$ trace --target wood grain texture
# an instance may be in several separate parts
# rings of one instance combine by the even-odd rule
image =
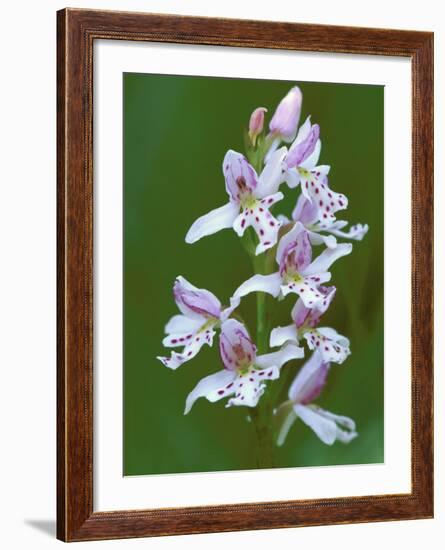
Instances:
[[[68,9],[58,12],[57,92],[58,254],[58,311],[57,538],[66,541],[106,539],[345,523],[427,518],[433,516],[433,324],[433,34],[424,32],[189,17],[133,13]],[[93,255],[92,74],[93,62],[93,44],[95,39],[108,39],[230,46],[409,57],[412,62],[412,356],[412,491],[408,494],[260,503],[166,509],[108,512],[93,512]]]

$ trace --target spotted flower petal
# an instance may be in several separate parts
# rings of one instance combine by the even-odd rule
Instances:
[[[223,173],[225,178],[226,190],[232,200],[239,203],[244,194],[253,192],[256,188],[258,184],[258,177],[256,171],[248,162],[244,155],[230,149],[226,154],[223,161]]]
[[[255,362],[256,356],[256,347],[252,341],[244,325],[236,319],[229,319],[222,324],[220,339],[220,354],[225,368],[229,370],[242,370],[247,369]]]
[[[283,199],[283,195],[280,191],[272,195],[268,196],[260,200],[253,200],[248,203],[236,219],[233,225],[234,230],[239,236],[243,235],[245,231],[249,226],[253,227],[259,239],[259,243],[256,249],[256,255],[257,255],[274,246],[277,242],[279,229],[282,224],[269,212],[269,208],[278,201]]]
[[[322,273],[316,273],[314,276],[298,278],[288,278],[281,286],[281,292],[284,297],[291,293],[298,294],[307,308],[315,307],[319,302],[323,300],[323,296],[318,287],[319,284],[330,281],[331,277],[331,272],[326,272]]]
[[[172,352],[171,357],[158,356],[158,359],[167,367],[173,370],[175,370],[186,362],[194,358],[199,352],[203,345],[207,345],[212,346],[215,333],[214,326],[216,325],[217,319],[212,323],[207,322],[197,332],[185,334],[172,334],[165,337],[162,344],[166,347],[172,347],[177,345],[184,346],[182,353]]]
[[[167,324],[165,328],[166,335],[162,342],[165,347],[183,347],[182,352],[172,352],[170,357],[161,356],[157,357],[165,366],[174,370],[197,355],[204,344],[212,346],[216,328],[232,314],[235,308],[239,306],[240,298],[231,297],[231,302],[229,308],[223,308],[217,297],[206,289],[200,289],[191,284],[184,277],[178,276],[175,282],[173,291],[176,303],[182,314],[173,316]]]
[[[279,369],[276,367],[272,367],[260,370],[255,368],[249,369],[245,374],[241,374],[235,379],[233,387],[229,389],[234,396],[228,400],[226,407],[237,406],[242,406],[255,407],[266,388],[265,381],[279,379]]]
[[[335,192],[329,188],[327,174],[330,168],[326,166],[319,166],[310,171],[303,168],[299,169],[301,187],[304,195],[309,201],[317,205],[318,211],[317,213],[319,222],[326,227],[335,221],[335,212],[346,209],[348,205],[348,200],[345,195]]]
[[[207,400],[211,402],[215,402],[223,398],[225,393],[220,391],[236,379],[236,373],[232,372],[233,371],[222,370],[203,378],[187,396],[184,414],[188,414],[196,400],[201,397],[206,397]]]
[[[312,329],[304,333],[304,338],[306,339],[309,349],[316,350],[322,357],[325,362],[343,363],[350,354],[349,344],[349,340],[345,337],[339,334],[333,329],[329,327],[320,327],[317,329]]]

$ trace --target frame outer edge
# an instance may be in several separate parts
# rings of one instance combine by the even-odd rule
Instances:
[[[57,12],[57,523],[57,539],[66,540],[66,499],[67,495],[66,488],[66,474],[65,470],[66,454],[65,378],[65,254],[65,182],[66,178],[65,165],[65,146],[66,112],[65,96],[66,92],[66,65],[65,61],[66,51],[66,10]]]
[[[433,218],[432,203],[432,89],[433,33],[266,22],[88,10],[66,9],[57,12],[57,253],[58,296],[57,461],[57,537],[63,541],[88,540],[290,527],[433,517],[433,508],[432,359],[432,222]],[[413,192],[416,196],[412,250],[419,255],[420,261],[413,260],[412,302],[420,320],[412,327],[421,329],[413,349],[413,412],[417,413],[412,423],[412,493],[404,495],[374,495],[366,497],[226,505],[211,507],[103,512],[93,512],[92,453],[93,449],[92,342],[92,234],[92,43],[96,32],[100,38],[134,40],[159,40],[169,42],[280,48],[281,36],[284,49],[378,54],[412,57],[413,78]],[[363,43],[357,44],[357,36],[367,30]],[[327,32],[331,38],[320,37],[321,30]],[[265,39],[260,31],[264,26],[268,34]],[[306,36],[311,39],[309,45],[303,43]],[[202,31],[209,27],[209,37]]]

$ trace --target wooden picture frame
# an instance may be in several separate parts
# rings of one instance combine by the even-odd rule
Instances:
[[[66,541],[73,541],[292,527],[301,526],[427,518],[433,517],[433,231],[433,34],[426,32],[360,28],[102,11],[66,9],[57,13],[57,93],[58,253],[58,315],[57,538]],[[412,489],[410,493],[310,500],[280,501],[245,504],[106,512],[93,512],[93,174],[92,148],[93,114],[93,42],[99,40],[147,41],[320,52],[334,52],[408,57],[412,64],[412,421],[411,473]]]

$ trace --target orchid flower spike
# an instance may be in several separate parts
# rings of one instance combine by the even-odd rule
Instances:
[[[353,246],[349,243],[342,243],[331,249],[326,249],[312,262],[312,250],[307,230],[300,222],[296,222],[293,228],[281,238],[277,248],[276,260],[279,267],[278,271],[269,275],[256,274],[242,284],[234,293],[234,299],[241,298],[246,295],[257,291],[269,293],[274,297],[285,296],[290,293],[298,294],[307,308],[313,308],[325,299],[323,292],[319,289],[320,284],[331,280],[330,266],[339,258],[351,253]]]
[[[336,237],[360,241],[364,238],[369,229],[368,224],[357,224],[351,227],[347,232],[342,230],[348,225],[348,221],[338,220],[331,223],[319,222],[319,203],[308,200],[304,194],[301,194],[292,213],[292,220],[299,221],[305,226],[308,231],[311,243],[315,245],[322,243],[333,249],[337,244]],[[284,224],[287,220],[280,218]],[[329,233],[323,236],[322,232]]]
[[[223,164],[223,171],[225,178],[226,190],[229,196],[229,202],[225,205],[212,211],[196,220],[190,228],[185,239],[187,243],[194,243],[203,237],[217,232],[222,229],[232,227],[238,235],[242,236],[249,225],[253,227],[259,238],[259,243],[255,250],[257,255],[274,246],[277,241],[280,222],[269,213],[269,208],[277,202],[283,199],[283,194],[278,191],[279,186],[284,180],[284,166],[283,161],[286,151],[284,147],[274,152],[259,177],[254,169],[242,154],[230,150],[226,153]]]
[[[328,225],[335,222],[335,212],[346,209],[348,205],[348,200],[345,195],[334,192],[329,187],[327,177],[331,166],[323,165],[317,166],[321,148],[321,142],[319,138],[320,130],[318,124],[312,125],[309,116],[299,130],[298,134],[287,155],[285,161],[287,168],[286,180],[289,187],[294,189],[300,182],[303,195],[316,206],[316,217],[320,223]]]
[[[335,287],[328,287],[320,286],[318,290],[322,293],[324,297],[322,301],[318,302],[317,306],[311,309],[306,307],[300,297],[291,312],[293,323],[284,327],[278,327],[272,330],[270,337],[270,346],[273,347],[281,346],[287,342],[292,342],[296,344],[304,337],[310,350],[315,350],[321,354],[323,361],[328,362],[343,363],[350,354],[349,344],[349,340],[345,337],[337,333],[333,328],[327,327],[317,327],[321,317],[327,310],[335,295],[336,291]]]
[[[321,355],[315,352],[300,370],[289,389],[289,400],[281,404],[275,412],[276,419],[281,423],[277,443],[280,447],[284,442],[290,429],[298,417],[311,428],[323,443],[331,445],[337,440],[343,443],[348,443],[358,436],[355,423],[351,418],[337,415],[322,409],[312,403],[320,394],[326,383],[330,364],[324,361]]]
[[[226,407],[235,406],[242,406],[255,407],[266,388],[265,382],[279,378],[281,368],[287,361],[304,357],[304,349],[292,344],[287,346],[277,352],[261,355],[256,355],[256,347],[252,341],[244,325],[235,319],[228,319],[222,323],[220,338],[220,353],[224,369],[202,379],[187,397],[184,414],[188,413],[197,399],[204,396],[209,402],[215,402],[226,397],[235,395],[228,400]]]
[[[184,347],[181,353],[172,352],[170,357],[159,356],[158,359],[167,367],[174,370],[197,355],[201,348],[205,344],[212,346],[216,328],[229,317],[239,304],[239,299],[231,298],[231,306],[223,309],[220,302],[214,294],[204,289],[198,289],[180,275],[175,282],[173,290],[174,298],[181,314],[173,316],[165,327],[166,336],[163,340],[164,347]]]

